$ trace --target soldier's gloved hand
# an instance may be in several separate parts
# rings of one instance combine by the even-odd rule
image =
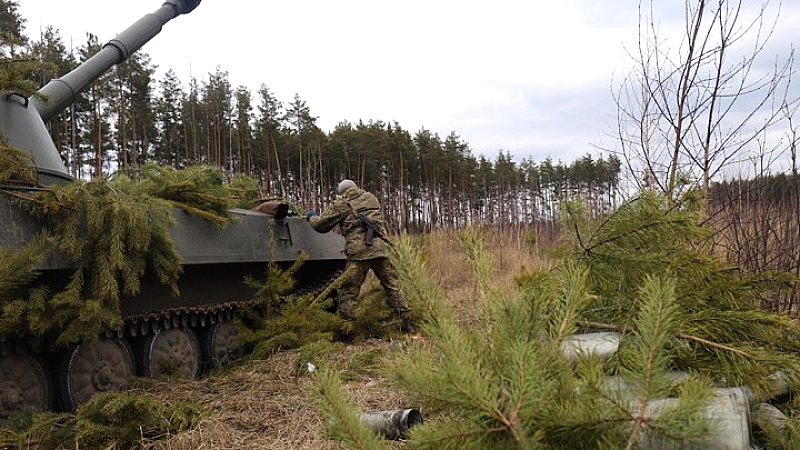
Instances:
[[[317,214],[315,211],[311,210],[309,211],[308,211],[306,215],[306,219],[307,221],[311,219],[311,217],[316,216]]]

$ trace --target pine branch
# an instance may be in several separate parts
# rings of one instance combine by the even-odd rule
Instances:
[[[459,233],[458,240],[459,244],[462,250],[470,264],[476,276],[479,299],[484,299],[491,293],[492,265],[492,259],[487,255],[485,236],[477,229],[468,229]]]
[[[7,144],[4,139],[0,135],[0,183],[22,183],[32,185],[37,183],[38,176],[34,162],[29,154]]]
[[[332,292],[341,287],[341,285],[358,269],[354,266],[350,266],[344,271],[334,280],[319,294],[315,298],[310,304],[313,305],[328,299]]]
[[[699,337],[690,335],[683,333],[676,333],[675,337],[682,339],[696,342],[708,347],[713,348],[720,350],[737,354],[745,358],[753,360],[759,360],[759,358],[744,351],[733,347],[718,343],[713,342]]]
[[[408,235],[402,235],[395,243],[390,258],[395,269],[403,291],[411,305],[412,310],[421,310],[423,316],[429,321],[435,323],[441,320],[449,320],[449,317],[442,317],[448,313],[444,303],[444,295],[442,291],[431,278],[425,261],[420,251],[414,248]]]
[[[679,332],[672,335],[676,338],[696,342],[708,347],[736,354],[748,359],[755,360],[760,360],[756,356],[737,348],[707,340],[699,337],[684,333]],[[611,330],[620,331],[628,333],[636,332],[634,328],[629,326],[608,324],[599,322],[582,320],[580,323],[589,328]]]
[[[632,449],[638,438],[642,426],[646,425],[646,410],[654,391],[654,385],[653,378],[660,372],[666,369],[662,354],[674,323],[674,319],[676,312],[675,303],[675,289],[674,280],[669,279],[663,280],[656,278],[650,278],[642,289],[643,305],[637,320],[638,332],[643,346],[642,353],[642,391],[635,420],[626,446],[626,450]]]
[[[527,440],[519,432],[520,424],[516,412],[509,415],[504,414],[501,410],[494,406],[489,404],[476,396],[467,388],[458,383],[454,380],[452,386],[457,392],[461,394],[480,410],[490,417],[493,418],[503,426],[492,429],[495,430],[500,430],[509,432],[513,436],[515,443],[524,444]],[[481,433],[488,434],[490,430],[484,429]]]
[[[551,336],[554,342],[561,342],[566,336],[574,331],[575,326],[580,314],[587,306],[592,301],[593,297],[589,295],[586,289],[586,279],[588,272],[577,265],[567,261],[563,269],[561,290],[556,298],[556,304],[550,306],[551,316],[556,322],[557,329]]]
[[[317,405],[324,415],[328,416],[329,431],[333,437],[340,440],[347,448],[357,450],[381,450],[386,448],[373,431],[360,421],[351,400],[346,396],[337,373],[331,369],[322,367],[319,371],[316,387],[317,396],[316,399]]]

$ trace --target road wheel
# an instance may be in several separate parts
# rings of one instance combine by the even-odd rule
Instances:
[[[142,354],[143,366],[143,375],[156,378],[172,376],[179,376],[191,379],[199,375],[201,357],[198,337],[193,330],[186,328],[174,328],[166,330],[162,329],[156,331],[145,339]]]
[[[135,374],[132,353],[129,346],[124,340],[117,338],[107,338],[75,346],[65,354],[59,379],[60,397],[63,407],[68,410],[72,410],[96,394],[104,392],[113,392],[125,389],[131,377]]]
[[[243,356],[244,354],[244,347],[236,338],[239,333],[233,321],[219,321],[207,328],[203,341],[204,347],[204,357],[210,363],[212,367],[218,367],[223,366]]]
[[[19,411],[28,411],[35,412],[48,410],[52,407],[53,399],[52,385],[46,367],[39,357],[25,353],[13,353],[5,356],[0,356],[0,422],[7,420],[12,413]]]

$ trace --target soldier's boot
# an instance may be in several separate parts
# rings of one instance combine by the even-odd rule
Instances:
[[[400,312],[400,328],[403,333],[416,333],[419,329],[411,317],[410,312],[406,311],[402,311],[404,312]]]

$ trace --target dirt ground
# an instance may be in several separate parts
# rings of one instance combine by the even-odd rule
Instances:
[[[215,449],[333,450],[342,448],[338,442],[326,438],[324,419],[317,410],[307,392],[312,380],[308,374],[298,373],[295,368],[298,356],[295,351],[277,352],[268,360],[248,362],[196,380],[146,381],[140,389],[166,402],[181,400],[196,402],[206,408],[209,414],[195,429],[156,441],[145,448],[154,450]],[[347,383],[346,390],[362,411],[386,410],[416,407],[407,404],[399,394],[390,389],[388,381],[371,371]],[[360,344],[348,346],[335,357],[346,358],[351,354],[370,348],[381,347],[389,354],[397,348],[397,343],[381,340],[371,340]],[[400,449],[404,447],[402,442],[389,443],[388,449]]]

